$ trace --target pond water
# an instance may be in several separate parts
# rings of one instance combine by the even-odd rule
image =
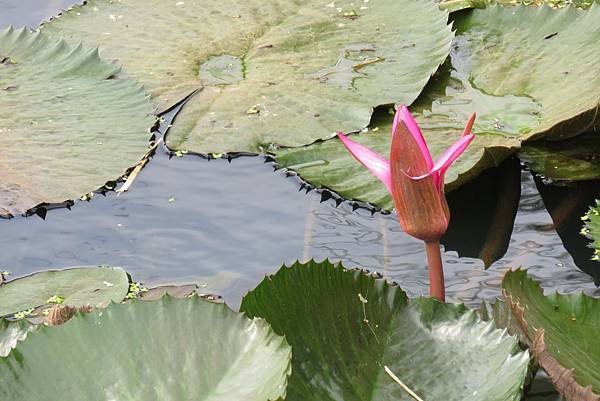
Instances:
[[[315,190],[307,192],[299,180],[275,169],[264,157],[240,157],[230,162],[225,159],[207,160],[195,155],[171,158],[160,148],[127,193],[108,192],[105,196],[97,194],[90,202],[76,201],[72,209],[49,210],[44,220],[35,215],[0,221],[1,270],[11,271],[12,278],[47,269],[91,265],[112,265],[124,267],[135,280],[149,286],[161,284],[198,283],[205,287],[204,291],[221,295],[230,306],[237,308],[242,296],[267,274],[275,272],[281,264],[312,258],[340,260],[348,267],[361,267],[376,271],[397,282],[411,295],[427,294],[428,276],[422,243],[403,233],[394,215],[353,208],[351,203],[330,199]],[[504,229],[511,233],[506,253],[486,270],[483,261],[474,257],[459,256],[456,250],[469,255],[469,244],[480,241],[482,234],[471,228],[494,220],[495,207],[470,219],[462,217],[464,205],[480,201],[478,193],[484,197],[491,180],[498,179],[493,173],[448,197],[455,215],[446,244],[449,250],[444,253],[448,300],[478,306],[481,299],[499,297],[502,275],[510,267],[525,267],[549,291],[572,292],[582,290],[600,296],[592,278],[577,268],[586,269],[586,244],[575,229],[564,229],[567,225],[553,221],[544,204],[539,188],[548,204],[570,196],[571,191],[545,187],[513,160],[508,168],[517,171],[514,227],[505,218]],[[12,24],[34,26],[74,1],[46,1],[41,9],[39,0],[0,0],[0,27]],[[571,221],[593,200],[585,198],[577,208],[568,208]],[[544,384],[536,383],[540,395],[530,400],[554,399]],[[500,230],[489,230],[487,243],[502,242]],[[598,194],[600,186],[597,182],[585,184]],[[565,249],[565,242],[568,246],[575,258]]]

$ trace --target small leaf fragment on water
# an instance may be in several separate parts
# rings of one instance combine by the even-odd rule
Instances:
[[[33,312],[34,308],[31,308],[26,310],[18,312],[14,314],[14,318],[18,320],[24,319],[25,317],[29,315]]]
[[[82,201],[89,201],[93,198],[94,194],[91,192],[86,194],[85,194],[80,197],[79,199]]]
[[[254,105],[246,111],[246,114],[259,114],[260,112],[259,106],[258,105]]]
[[[126,299],[132,299],[137,298],[139,297],[141,293],[149,291],[149,289],[143,286],[141,283],[137,282],[132,282],[130,285],[128,294],[126,295]]]

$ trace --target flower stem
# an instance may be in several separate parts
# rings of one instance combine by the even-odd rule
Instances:
[[[444,274],[439,241],[426,241],[425,244],[427,257],[429,268],[430,296],[437,299],[442,302],[445,302],[445,293]]]

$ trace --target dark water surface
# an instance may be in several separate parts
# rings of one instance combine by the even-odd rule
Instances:
[[[135,280],[148,285],[192,282],[203,284],[206,292],[219,293],[234,308],[238,306],[242,296],[267,274],[275,272],[281,264],[311,258],[340,260],[348,267],[362,267],[380,272],[387,278],[397,281],[411,295],[427,294],[428,276],[423,245],[401,231],[394,215],[374,214],[364,209],[353,210],[349,203],[338,204],[333,198],[321,203],[321,195],[315,191],[299,191],[299,180],[277,171],[261,157],[242,157],[229,162],[223,159],[209,161],[193,155],[169,158],[160,148],[155,157],[142,172],[128,193],[97,195],[89,202],[76,201],[72,209],[50,210],[44,220],[36,216],[0,221],[0,269],[12,272],[12,278],[47,269],[91,265],[112,265],[124,267]],[[499,296],[502,275],[508,268],[523,266],[548,289],[569,293],[581,290],[600,296],[591,277],[577,269],[575,262],[563,244],[530,173],[523,170],[520,174],[521,189],[518,210],[506,254],[486,271],[481,259],[461,257],[454,251],[443,253],[449,300],[479,306],[479,299]],[[10,24],[34,26],[74,1],[45,1],[45,7],[39,8],[40,1],[0,0],[0,29]],[[462,227],[459,242],[477,241],[479,234]]]
[[[77,201],[72,210],[50,210],[45,221],[36,216],[0,222],[1,267],[13,273],[15,277],[50,268],[101,264],[122,266],[137,280],[149,285],[171,283],[196,282],[206,285],[206,289],[223,295],[229,304],[236,307],[245,292],[256,285],[265,274],[275,272],[281,264],[311,258],[340,260],[348,267],[358,266],[381,272],[386,277],[399,282],[410,295],[426,294],[428,277],[422,243],[401,232],[394,215],[385,215],[361,209],[354,211],[349,203],[338,205],[333,199],[320,204],[321,194],[300,192],[298,180],[273,171],[273,166],[261,157],[235,158],[232,163],[222,159],[208,161],[193,155],[170,159],[160,149],[156,156],[142,172],[129,193],[108,193],[106,197],[96,195],[90,203]],[[522,171],[520,203],[506,254],[485,271],[482,260],[458,256],[456,252],[446,252],[444,256],[449,299],[476,305],[479,299],[498,296],[502,274],[509,267],[525,267],[548,288],[570,293],[582,289],[600,295],[589,276],[578,270],[555,229],[531,175]],[[33,26],[71,4],[73,0],[35,2],[39,7],[32,7],[33,1],[0,0],[0,27],[8,24]],[[459,242],[468,243],[478,241],[480,234],[458,226]]]

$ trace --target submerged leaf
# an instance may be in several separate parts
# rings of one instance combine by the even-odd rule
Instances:
[[[472,401],[519,401],[528,361],[528,354],[519,352],[517,341],[478,319],[474,312],[461,305],[442,304],[435,300],[422,298],[410,301],[399,287],[358,270],[350,271],[326,261],[319,263],[312,261],[305,264],[297,263],[290,267],[283,266],[275,275],[268,277],[243,299],[241,309],[250,316],[264,317],[278,334],[285,335],[293,348],[294,356],[287,401],[324,401],[413,400],[384,370],[385,366],[407,386],[424,400]]]
[[[524,5],[537,7],[545,5],[554,8],[560,8],[574,6],[584,9],[591,7],[594,2],[599,3],[600,1],[596,0],[442,0],[438,2],[440,8],[447,11],[452,12],[458,11],[469,8],[484,8],[490,5],[498,4],[504,6],[514,6],[522,4]]]
[[[496,165],[518,149],[522,141],[550,135],[557,137],[577,134],[595,124],[600,96],[600,75],[592,66],[600,64],[600,4],[585,11],[571,7],[558,10],[520,6],[509,8],[494,6],[458,15],[455,20],[457,34],[452,47],[450,63],[437,74],[411,108],[435,157],[457,139],[471,112],[477,112],[477,119],[473,128],[476,138],[446,175],[447,190],[451,190],[476,176],[484,169]],[[324,141],[301,148],[273,150],[279,165],[296,171],[312,185],[332,189],[347,198],[368,202],[391,210],[391,201],[384,187],[349,156],[339,141]],[[373,122],[378,129],[350,137],[383,155],[389,155],[392,115],[385,115]]]
[[[233,401],[271,401],[285,398],[285,388],[290,369],[291,351],[284,338],[275,335],[264,319],[251,320],[240,314],[232,312],[228,307],[207,302],[195,297],[181,301],[167,296],[155,301],[135,300],[125,304],[114,304],[105,309],[86,314],[77,314],[66,324],[54,327],[43,327],[27,336],[8,356],[0,359],[0,398],[4,401],[83,401],[125,400],[130,401]]]
[[[305,145],[319,139],[331,138],[336,130],[357,131],[368,125],[374,106],[396,102],[411,103],[419,94],[431,75],[446,58],[453,35],[445,14],[433,2],[410,0],[382,0],[370,2],[305,0],[222,0],[171,2],[160,0],[91,0],[44,25],[41,30],[99,47],[103,56],[116,59],[153,94],[164,110],[194,91],[198,91],[186,104],[166,138],[170,148],[204,153],[243,152],[261,152],[272,144],[291,146]]]
[[[519,152],[519,156],[531,170],[555,181],[562,181],[566,180],[577,181],[600,179],[600,132],[591,132],[563,141],[537,141],[526,144]]]
[[[6,216],[23,213],[42,203],[60,203],[77,198],[101,187],[108,181],[117,179],[143,156],[148,146],[149,129],[154,124],[153,109],[146,94],[136,82],[114,78],[120,67],[100,60],[96,50],[73,46],[44,34],[9,28],[0,31],[0,127],[2,160],[0,167],[0,214]]]
[[[558,391],[569,401],[600,401],[600,339],[597,334],[600,330],[600,299],[593,298],[581,293],[570,295],[563,295],[556,293],[545,296],[539,284],[529,277],[524,270],[508,271],[502,284],[507,302],[525,334],[533,345],[531,349],[539,364],[549,375]]]
[[[129,280],[126,272],[122,268],[98,267],[91,267],[52,271],[46,271],[10,281],[0,287],[0,316],[6,315],[48,304],[57,299],[62,299],[61,304],[73,306],[107,306],[111,301],[120,302],[126,297],[129,286]]]

